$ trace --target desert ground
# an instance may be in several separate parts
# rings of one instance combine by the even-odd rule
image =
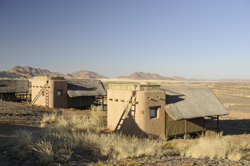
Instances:
[[[211,88],[218,98],[230,113],[228,115],[220,117],[220,130],[223,131],[224,136],[228,135],[233,137],[236,141],[246,140],[250,140],[249,132],[250,134],[250,83],[232,82],[199,82],[155,81],[147,80],[141,81],[133,80],[103,79],[102,82],[107,90],[109,84],[118,83],[126,83],[137,84],[141,82],[147,82],[151,84],[159,84],[163,86],[206,86]],[[85,117],[91,116],[90,111],[84,111],[65,109],[53,109],[36,106],[30,106],[24,103],[4,102],[0,100],[0,165],[4,166],[15,165],[42,165],[32,160],[22,160],[10,152],[10,143],[17,133],[15,132],[23,129],[33,131],[42,131],[45,129],[40,125],[43,123],[42,119],[44,114],[50,114],[57,113],[57,115],[63,115],[68,117],[72,116]],[[219,159],[215,158],[211,159],[206,157],[202,158],[187,157],[176,153],[172,153],[167,155],[149,156],[144,156],[133,158],[120,159],[112,158],[96,158],[92,155],[86,154],[88,157],[81,161],[72,161],[65,163],[61,163],[49,164],[52,165],[101,165],[105,164],[110,165],[110,164],[121,165],[250,165],[249,155],[248,154],[238,160],[232,160],[220,158]]]

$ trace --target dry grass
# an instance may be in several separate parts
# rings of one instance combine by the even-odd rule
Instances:
[[[92,107],[92,117],[86,117],[86,118],[74,116],[70,117],[59,116],[55,114],[44,115],[42,121],[45,128],[39,132],[22,130],[17,132],[16,136],[11,143],[13,148],[12,149],[21,159],[28,160],[30,156],[35,156],[35,160],[38,160],[40,165],[46,165],[55,162],[66,163],[72,160],[73,156],[80,156],[85,159],[84,152],[89,153],[96,158],[104,158],[102,157],[111,158],[122,159],[130,157],[139,157],[145,155],[149,155],[151,156],[167,154],[173,152],[168,148],[164,147],[159,140],[141,139],[135,137],[113,134],[103,134],[99,132],[101,128],[105,126],[105,112],[100,108],[96,107]]]
[[[16,135],[11,141],[12,145],[13,145],[11,150],[22,160],[26,158],[27,154],[31,152],[31,150],[30,145],[34,143],[32,142],[34,141],[32,136],[32,132],[31,131],[23,130],[18,130],[16,131]]]
[[[103,106],[95,107],[97,106],[92,106],[91,109],[91,116],[92,114],[91,119],[92,123],[98,126],[102,127],[106,127],[105,124],[106,126],[107,115],[107,111],[105,111],[103,110]]]
[[[34,132],[23,130],[17,131],[16,136],[12,141],[12,151],[16,154],[23,160],[28,160],[28,156],[35,156],[35,159],[38,160],[40,165],[46,165],[55,162],[65,163],[70,162],[74,157],[72,156],[81,156],[82,159],[86,158],[85,154],[91,153],[92,156],[99,159],[104,157],[109,158],[123,159],[144,156],[151,156],[164,155],[179,154],[183,156],[198,158],[205,158],[216,159],[214,158],[235,160],[246,159],[250,154],[250,135],[230,136],[223,136],[219,135],[214,138],[201,137],[197,139],[176,139],[163,143],[159,140],[146,139],[140,139],[135,137],[113,134],[103,134],[98,132],[102,121],[94,118],[101,117],[96,111],[97,117],[87,118],[78,117],[74,116],[70,118],[62,116],[57,116],[52,114],[44,116],[43,122],[50,122],[50,127],[44,128],[43,132]]]
[[[215,137],[201,137],[198,139],[179,140],[177,139],[172,141],[165,144],[167,146],[171,146],[176,153],[181,155],[182,156],[197,158],[223,159],[237,160],[244,159],[250,155],[250,135],[242,134],[244,135],[234,136],[224,136],[218,135]]]
[[[249,160],[250,156],[250,135],[228,136],[218,136],[215,138],[209,138],[201,137],[198,139],[176,139],[162,144],[161,140],[141,139],[134,137],[112,134],[104,134],[100,133],[101,129],[105,127],[106,119],[106,112],[100,107],[91,107],[91,117],[79,117],[77,116],[67,117],[55,114],[45,114],[41,122],[43,128],[42,132],[33,132],[25,130],[17,131],[16,136],[12,141],[12,152],[18,156],[23,160],[29,160],[30,156],[35,156],[34,160],[38,160],[40,165],[46,165],[54,162],[67,163],[74,159],[75,156],[80,156],[81,159],[89,159],[86,154],[91,155],[97,158],[113,158],[120,159],[138,157],[146,155],[152,156],[159,155],[164,155],[178,154],[184,156],[198,158],[208,158],[213,159],[218,158],[223,159],[238,160],[245,159]],[[216,88],[216,84],[212,86]]]
[[[70,131],[67,128],[63,129],[54,128],[50,129],[46,129],[41,137],[34,139],[34,138],[37,133],[34,132],[29,135],[31,141],[26,142],[22,144],[22,148],[18,148],[19,153],[18,155],[24,159],[24,153],[27,157],[29,153],[34,153],[42,166],[53,162],[65,162],[70,161],[71,155],[76,151],[82,151],[80,152],[88,151],[92,153],[95,157],[99,158],[106,157],[120,159],[131,157],[139,157],[145,155],[155,156],[156,155],[161,155],[171,153],[171,150],[162,146],[160,141],[156,140],[142,139],[135,137],[126,136],[114,134],[104,134],[89,132]],[[27,133],[27,131],[23,131],[19,133],[17,138],[24,137],[22,140],[27,137],[22,133]],[[21,144],[14,142],[12,143],[19,147]],[[84,156],[81,157],[84,158]]]

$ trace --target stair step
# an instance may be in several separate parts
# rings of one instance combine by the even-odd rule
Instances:
[[[136,102],[136,95],[133,96],[132,95],[128,101],[128,103],[125,108],[120,118],[114,131],[114,132],[118,132],[118,134],[121,130],[124,124],[127,117],[131,110],[132,106],[134,106]],[[119,125],[120,127],[118,130]],[[125,115],[125,117],[123,116]],[[121,122],[122,120],[122,124]],[[124,120],[123,118],[124,117]]]

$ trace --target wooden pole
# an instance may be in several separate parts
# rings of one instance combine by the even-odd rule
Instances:
[[[187,137],[187,120],[185,120],[185,132],[184,139],[188,138]]]
[[[81,100],[82,96],[80,96],[80,110],[81,108]]]
[[[217,117],[217,133],[219,133],[219,114]]]

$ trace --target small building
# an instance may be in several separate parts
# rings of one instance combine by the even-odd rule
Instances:
[[[19,93],[28,93],[29,91],[29,81],[25,79],[0,79],[0,100],[5,101],[16,101],[16,95]]]
[[[229,114],[229,113],[219,100],[212,90],[207,87],[171,87],[163,89],[166,93],[166,122],[165,126],[166,130],[166,136],[172,136],[179,135],[187,133],[196,133],[208,130],[213,130],[218,131],[219,123],[219,116]],[[211,122],[215,122],[213,126]]]
[[[107,93],[101,81],[100,80],[86,79],[70,79],[72,80],[67,80],[67,88],[68,86],[67,95],[68,93],[67,100],[67,107],[70,108],[84,108],[88,107],[93,104],[97,97],[100,98],[101,98],[107,95]]]
[[[80,79],[66,80],[62,77],[49,77],[51,78],[41,76],[39,77],[35,77],[31,80],[32,84],[32,103],[30,104],[35,104],[45,106],[52,108],[84,108],[89,106],[94,103],[96,96],[106,96],[106,91],[103,86],[100,80]]]
[[[160,90],[160,86],[156,85],[141,85],[137,86],[133,84],[119,84],[115,85],[109,85],[109,89],[107,95],[108,104],[107,123],[107,127],[112,131],[116,130],[118,124],[120,123],[119,120],[125,110],[124,109],[127,105],[131,105],[131,110],[127,116],[122,117],[127,119],[125,120],[122,129],[121,127],[121,132],[125,134],[134,135],[142,137],[150,134],[159,136],[161,135],[165,135],[165,92]],[[130,100],[133,98],[136,100],[134,103]]]
[[[215,128],[218,132],[218,121],[220,115],[225,115],[229,113],[221,103],[210,88],[206,87],[175,87],[160,89],[160,85],[123,85],[110,85],[107,96],[108,104],[108,109],[107,122],[108,128],[112,131],[120,131],[125,134],[140,136],[144,136],[149,135],[170,137],[173,136],[187,134],[202,132],[208,130],[210,122],[215,120],[216,124]],[[134,98],[136,102],[132,102],[131,98]],[[205,121],[209,121],[208,125]],[[130,112],[127,115],[126,112]]]
[[[32,105],[35,104],[45,106],[52,108],[66,108],[67,106],[67,81],[62,77],[51,77],[49,78],[45,76],[41,76],[37,77],[33,77],[32,81],[31,79],[32,89]]]

